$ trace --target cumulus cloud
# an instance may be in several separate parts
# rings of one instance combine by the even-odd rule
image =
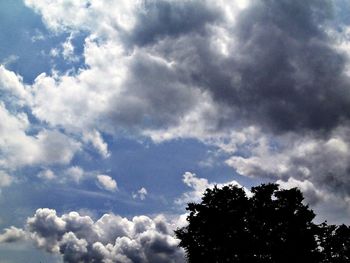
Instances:
[[[169,42],[158,44],[158,42],[169,37],[177,38],[200,31],[205,34],[207,24],[214,23],[219,17],[219,7],[208,1],[161,1],[140,3],[120,1],[116,3],[91,1],[87,4],[83,2],[68,2],[64,5],[59,1],[50,2],[50,6],[46,1],[29,1],[25,3],[41,14],[48,27],[54,30],[72,32],[86,29],[91,34],[85,39],[84,56],[86,67],[75,74],[54,76],[39,75],[32,88],[33,99],[32,110],[36,117],[53,125],[58,125],[70,130],[89,131],[85,136],[105,157],[107,148],[99,138],[98,130],[111,133],[117,131],[147,129],[151,131],[185,125],[189,127],[191,122],[197,122],[202,126],[195,129],[199,132],[204,126],[200,118],[210,113],[212,121],[219,109],[211,105],[210,97],[194,83],[178,68],[176,59],[168,58],[160,52]],[[201,101],[209,101],[201,107]],[[67,117],[61,119],[62,114]],[[184,130],[180,136],[185,135]],[[197,112],[192,114],[192,109]]]
[[[297,136],[288,137],[290,136],[275,137],[272,139],[262,135],[255,143],[248,156],[233,156],[226,161],[228,165],[233,167],[237,172],[245,176],[254,177],[268,177],[272,179],[279,179],[288,180],[289,176],[301,180],[308,180],[313,182],[316,187],[328,188],[329,190],[336,189],[338,193],[349,193],[349,184],[347,175],[349,167],[347,161],[350,157],[349,145],[348,128],[343,127],[334,130],[328,137],[322,137],[316,138],[308,136],[301,137]]]
[[[83,178],[85,173],[83,169],[81,167],[77,166],[73,166],[69,168],[68,168],[63,172],[65,176],[65,179],[70,179],[76,182],[77,183],[79,183],[82,178]]]
[[[148,195],[148,192],[146,188],[142,187],[143,188],[140,188],[137,192],[132,194],[132,197],[135,199],[145,200],[147,195]]]
[[[48,252],[62,255],[65,262],[104,262],[108,263],[117,262],[129,263],[136,262],[160,262],[179,263],[185,262],[184,255],[184,251],[177,246],[179,241],[175,239],[169,224],[163,216],[159,216],[152,218],[145,216],[136,216],[131,219],[124,218],[113,214],[106,214],[96,221],[94,221],[88,216],[82,216],[76,212],[71,212],[62,216],[58,216],[55,210],[45,208],[37,210],[34,216],[27,219],[26,231],[25,235],[31,240],[40,248]],[[5,234],[1,235],[2,242],[13,242],[20,239],[24,236],[24,230],[12,227],[6,230]]]
[[[316,188],[313,184],[313,183],[307,180],[298,180],[292,177],[289,177],[287,181],[279,180],[275,183],[279,184],[281,188],[288,189],[297,187],[301,190],[306,200],[309,204],[314,205],[321,201],[326,201],[326,200],[331,198],[327,193],[322,191],[322,190]]]
[[[109,191],[114,192],[118,190],[117,183],[113,178],[107,175],[104,175],[100,174],[102,175],[97,175],[97,178],[98,184],[101,188],[106,190]]]
[[[330,129],[340,124],[344,118],[348,119],[348,112],[343,110],[349,103],[347,96],[343,96],[346,92],[348,78],[344,71],[346,57],[336,49],[332,47],[333,40],[326,34],[327,22],[330,18],[331,8],[331,2],[323,1],[309,1],[305,3],[301,1],[251,1],[249,7],[239,14],[235,25],[231,28],[234,39],[229,57],[217,63],[214,59],[213,52],[206,56],[198,56],[201,71],[207,72],[202,80],[211,91],[215,99],[225,104],[232,105],[233,110],[250,122],[257,123],[276,132]],[[198,53],[204,48],[198,45]],[[297,13],[298,19],[294,18]]]
[[[95,34],[101,38],[114,37],[118,36],[138,45],[143,45],[151,43],[161,38],[172,36],[176,36],[186,33],[194,32],[202,30],[206,23],[213,22],[219,18],[219,14],[216,5],[210,5],[211,1],[126,1],[124,0],[113,3],[104,0],[102,1],[70,1],[63,5],[61,1],[52,1],[42,0],[38,1],[26,0],[26,4],[42,15],[44,21],[48,27],[54,31],[74,31],[85,30]]]
[[[30,98],[30,94],[27,87],[23,84],[23,80],[21,76],[18,75],[13,72],[8,70],[2,65],[0,65],[0,90],[5,94],[10,97],[15,97],[16,101],[17,104],[18,102],[21,106],[22,105],[27,102]]]
[[[192,189],[191,191],[187,192],[186,192],[180,197],[175,200],[175,203],[182,206],[192,202],[200,202],[201,199],[206,189],[211,188],[215,186],[219,187],[219,188],[224,186],[225,185],[235,185],[239,187],[241,187],[245,190],[248,195],[250,191],[239,184],[238,182],[234,181],[234,180],[223,184],[221,183],[210,182],[205,178],[200,178],[195,174],[190,172],[186,172],[183,176],[183,181],[188,187]]]
[[[34,136],[30,135],[27,135],[26,131],[30,124],[29,123],[27,115],[24,113],[10,113],[6,108],[4,104],[0,104],[0,118],[1,122],[0,127],[0,133],[1,137],[0,142],[0,146],[2,150],[0,154],[0,165],[7,168],[11,168],[20,167],[25,165],[44,164],[49,164],[58,163],[65,164],[70,162],[74,155],[80,148],[80,144],[64,134],[57,131],[46,130],[44,129]]]
[[[94,132],[85,132],[83,135],[83,140],[87,142],[90,142],[95,149],[100,153],[102,157],[107,158],[111,155],[108,149],[108,144],[105,142],[104,141],[100,133],[96,130],[92,131]]]
[[[25,240],[26,236],[26,234],[24,230],[12,226],[9,228],[5,228],[4,233],[2,234],[0,234],[0,243],[11,243],[20,241]]]
[[[349,197],[337,192],[331,191],[329,189],[315,185],[313,182],[306,179],[296,179],[291,177],[286,180],[278,180],[277,183],[283,188],[288,189],[296,187],[301,190],[305,199],[306,204],[310,204],[312,208],[317,213],[316,221],[320,223],[326,221],[331,222],[335,224],[349,224],[350,208],[349,210],[350,201]]]
[[[62,45],[62,55],[64,59],[70,62],[73,62],[78,60],[79,59],[74,53],[75,48],[74,47],[72,43],[73,35],[74,34],[71,34]]]
[[[55,174],[52,170],[48,169],[44,170],[41,170],[43,171],[39,172],[37,176],[40,178],[47,180],[52,180],[56,179],[56,175]]]
[[[2,91],[2,99],[0,103],[0,136],[1,134],[0,145],[1,149],[0,156],[0,168],[8,170],[13,170],[28,165],[36,165],[65,164],[69,163],[73,157],[80,149],[80,143],[61,132],[53,129],[42,128],[33,133],[31,123],[28,118],[28,114],[22,107],[31,105],[32,99],[29,85],[25,85],[21,76],[19,76],[8,70],[1,65],[0,68],[0,88]]]
[[[322,137],[287,135],[271,137],[260,134],[254,141],[250,141],[250,145],[249,150],[245,152],[245,156],[236,154],[225,161],[241,175],[256,178],[267,178],[278,183],[282,186],[287,186],[299,187],[303,192],[307,202],[315,207],[320,213],[322,218],[341,223],[348,222],[347,218],[349,213],[348,209],[349,195],[350,191],[348,178],[349,164],[348,166],[349,154],[349,140],[347,127],[341,127],[333,130],[327,137]],[[337,213],[338,217],[333,216]]]

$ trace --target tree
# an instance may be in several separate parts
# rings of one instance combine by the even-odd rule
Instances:
[[[215,263],[229,262],[260,263],[264,262],[281,263],[298,262],[319,263],[325,258],[320,251],[320,245],[322,236],[329,228],[323,228],[313,223],[315,215],[311,209],[303,203],[303,196],[299,189],[282,190],[275,184],[263,184],[251,189],[252,195],[248,197],[246,193],[242,188],[232,185],[219,188],[207,189],[200,203],[190,203],[186,209],[189,210],[188,225],[175,231],[176,236],[180,239],[180,246],[184,248],[189,262],[206,262]]]
[[[339,226],[333,225],[328,225],[324,223],[320,225],[320,246],[322,249],[322,254],[323,258],[322,263],[345,263],[350,262],[350,227],[343,224]]]

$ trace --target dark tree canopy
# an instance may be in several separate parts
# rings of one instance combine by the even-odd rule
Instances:
[[[325,223],[317,226],[313,221],[315,214],[308,206],[303,203],[303,195],[297,188],[282,190],[275,184],[264,184],[251,189],[252,195],[248,197],[243,189],[233,185],[226,186],[219,188],[207,189],[200,203],[189,203],[187,209],[190,213],[187,219],[189,223],[186,227],[179,229],[175,232],[177,237],[181,240],[180,245],[186,250],[188,262],[208,262],[212,263],[231,262],[258,263],[269,262],[273,263],[306,262],[311,263],[330,262],[334,263],[343,262],[350,262],[350,229],[345,226],[329,226]]]
[[[350,227],[345,225],[336,226],[331,224],[330,226],[325,223],[319,226],[321,231],[320,238],[320,246],[322,249],[323,260],[322,263],[341,263],[350,262]]]

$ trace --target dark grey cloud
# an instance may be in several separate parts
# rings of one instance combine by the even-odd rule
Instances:
[[[157,128],[172,125],[178,121],[179,117],[184,116],[198,100],[196,96],[198,92],[186,86],[178,75],[175,69],[166,61],[159,57],[140,52],[133,55],[135,58],[130,64],[130,70],[129,75],[124,84],[128,88],[121,94],[116,95],[123,98],[122,100],[112,97],[109,101],[110,104],[107,118],[114,120],[115,123],[123,124],[124,126],[141,128],[148,127]]]
[[[325,31],[331,18],[332,9],[330,1],[269,1],[252,1],[251,5],[237,16],[235,25],[224,25],[235,42],[234,46],[229,51],[228,57],[222,58],[208,45],[209,41],[205,36],[188,38],[188,42],[181,47],[187,50],[178,50],[179,43],[175,44],[172,56],[191,74],[193,85],[199,85],[206,90],[210,90],[217,102],[232,108],[236,116],[244,122],[255,124],[257,123],[276,132],[283,132],[303,130],[329,130],[337,126],[350,116],[350,100],[347,90],[350,82],[344,72],[347,61],[347,57],[335,48],[331,38]],[[183,59],[183,52],[187,58]]]
[[[249,7],[238,14],[234,25],[227,22],[209,20],[209,24],[224,28],[235,42],[227,57],[219,56],[217,51],[210,44],[213,29],[208,29],[206,34],[193,34],[192,30],[199,33],[198,27],[184,26],[180,20],[158,20],[158,12],[167,17],[167,11],[150,12],[147,21],[156,21],[160,28],[150,26],[145,22],[136,29],[143,32],[152,31],[151,35],[178,36],[167,41],[152,41],[153,47],[152,52],[175,63],[178,74],[177,80],[183,80],[188,87],[199,86],[211,92],[216,102],[232,109],[233,119],[240,119],[242,123],[258,124],[275,132],[283,132],[304,130],[329,131],[350,117],[350,98],[347,91],[350,81],[344,71],[348,58],[334,47],[334,41],[326,32],[327,27],[331,26],[333,7],[331,1],[280,1],[266,0],[264,1],[252,1]],[[146,90],[153,86],[143,80],[146,78],[152,79],[156,76],[166,77],[160,70],[156,72],[140,67],[132,68],[134,82],[140,76]],[[170,9],[177,9],[176,4],[162,1],[157,3],[161,6],[165,5]],[[181,31],[183,35],[173,33],[170,28],[189,28]],[[196,26],[197,17],[187,17]],[[193,2],[185,13],[191,13]],[[156,89],[162,93],[162,85]],[[162,29],[169,27],[169,31]],[[166,97],[161,101],[167,101]]]
[[[334,128],[345,118],[349,118],[349,98],[346,93],[349,82],[344,73],[346,58],[332,46],[332,41],[324,31],[331,12],[330,1],[257,1],[247,10],[240,15],[237,25],[234,29],[238,40],[237,51],[240,57],[234,60],[236,74],[240,76],[240,83],[236,86],[229,86],[227,92],[222,94],[219,89],[212,89],[215,96],[227,103],[232,103],[240,106],[244,114],[256,121],[263,122],[273,129],[279,131],[286,131],[304,129],[318,130]]]
[[[151,44],[163,38],[168,37],[174,38],[183,34],[194,33],[205,33],[205,28],[206,24],[215,22],[221,18],[218,6],[210,5],[208,1],[152,1],[145,0],[141,6],[137,15],[137,20],[135,28],[128,37],[130,42],[139,46]]]

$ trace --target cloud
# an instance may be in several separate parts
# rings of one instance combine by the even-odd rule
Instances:
[[[34,129],[28,116],[30,116],[26,107],[30,106],[32,102],[31,87],[23,83],[22,77],[8,70],[0,64],[0,88],[3,92],[2,95],[2,100],[0,104],[0,133],[1,137],[0,144],[1,149],[0,158],[0,168],[7,170],[14,170],[21,167],[29,165],[37,165],[66,164],[70,162],[73,157],[80,149],[80,143],[61,132],[53,129],[37,127]]]
[[[47,130],[43,129],[35,135],[27,135],[26,131],[30,126],[27,115],[24,112],[20,113],[11,113],[6,109],[4,104],[0,104],[0,118],[1,122],[0,127],[0,133],[1,137],[0,142],[0,146],[2,149],[0,156],[0,166],[7,168],[14,168],[27,165],[44,164],[65,164],[70,162],[74,155],[80,148],[80,144],[66,135],[56,131]]]
[[[230,121],[239,118],[244,123],[257,124],[276,133],[308,130],[319,131],[332,129],[348,118],[348,113],[345,109],[349,103],[346,93],[348,78],[344,69],[347,61],[346,56],[333,46],[334,41],[327,33],[328,21],[331,10],[331,4],[324,1],[310,1],[306,3],[299,1],[251,1],[250,5],[236,17],[236,21],[233,25],[223,23],[218,25],[219,30],[213,27],[211,36],[187,36],[170,46],[163,54],[172,59],[184,72],[192,74],[192,82],[206,90],[210,91],[215,101],[229,107],[232,111]],[[218,34],[227,39],[225,55],[221,56],[210,44],[213,36]],[[180,46],[185,48],[180,53],[177,52]],[[298,19],[293,15],[298,13]],[[188,59],[182,61],[183,56]]]
[[[135,199],[139,198],[141,200],[145,200],[147,195],[148,195],[148,192],[146,188],[143,187],[141,188],[136,192],[138,193],[134,193],[133,192],[132,197]]]
[[[216,4],[212,1],[153,1],[142,4],[122,1],[115,3],[92,1],[88,4],[68,1],[65,5],[58,1],[51,2],[26,0],[27,4],[42,15],[47,26],[54,30],[71,32],[87,30],[90,34],[85,40],[84,55],[87,67],[72,76],[63,75],[55,77],[42,75],[35,81],[33,112],[35,116],[54,125],[62,125],[67,128],[94,129],[109,131],[137,128],[146,134],[153,134],[155,138],[166,138],[180,130],[179,136],[184,136],[187,126],[198,130],[209,125],[213,137],[217,131],[245,126],[257,125],[274,133],[314,131],[326,132],[336,127],[350,116],[346,109],[349,104],[346,88],[349,81],[345,70],[347,61],[345,54],[336,48],[334,36],[329,33],[332,4],[325,1],[310,1],[306,4],[299,1],[286,2],[274,1],[244,1],[230,7],[229,1],[220,1]],[[59,118],[61,111],[65,112],[66,119]],[[84,109],[85,116],[81,117],[79,109]],[[198,133],[191,133],[194,138],[202,135]]]
[[[9,186],[14,182],[14,178],[4,171],[1,171],[0,169],[0,188],[4,187],[8,187]]]
[[[25,0],[25,4],[29,7],[33,9],[42,16],[44,21],[48,28],[55,32],[66,31],[75,31],[84,30],[96,32],[101,37],[108,35],[115,35],[115,30],[127,30],[132,28],[135,23],[133,15],[138,6],[138,3],[124,0],[113,3],[105,0],[101,1],[70,1],[63,3],[59,0],[51,1],[43,0],[37,1],[29,0]]]
[[[83,140],[87,142],[90,142],[95,149],[99,152],[102,157],[106,158],[110,157],[111,153],[108,150],[108,144],[105,142],[104,141],[100,133],[96,130],[95,130],[92,132],[84,133],[83,136]]]
[[[297,187],[301,190],[305,199],[306,204],[310,205],[312,209],[316,212],[317,217],[315,218],[316,222],[320,223],[326,221],[331,222],[334,224],[349,224],[349,220],[350,210],[349,208],[350,200],[348,197],[326,188],[315,185],[313,182],[306,179],[296,179],[290,176],[287,181],[281,180],[277,180],[276,184],[277,183],[283,188],[288,189],[292,188]]]
[[[190,172],[186,172],[183,176],[183,181],[186,185],[192,189],[191,191],[183,193],[181,197],[180,197],[175,200],[175,204],[183,206],[189,203],[194,202],[200,202],[203,195],[206,189],[215,187],[216,186],[219,188],[224,186],[225,185],[235,185],[239,187],[242,187],[238,182],[234,181],[234,180],[223,184],[221,183],[210,182],[206,179],[197,177],[196,174]],[[244,189],[248,195],[249,194],[249,190],[245,188]]]
[[[17,103],[21,105],[25,104],[30,99],[30,95],[28,89],[29,88],[24,85],[23,84],[23,80],[21,76],[17,75],[13,72],[8,70],[2,65],[0,65],[0,90],[4,93],[9,97],[15,97]]]
[[[40,162],[42,164],[48,164],[55,163],[68,164],[73,158],[75,153],[80,150],[80,144],[69,137],[63,134],[56,131],[43,131],[38,134],[37,137],[41,147],[42,154]],[[57,149],[54,152],[53,149]]]
[[[212,23],[220,19],[220,13],[216,5],[210,5],[208,1],[145,1],[140,12],[136,13],[136,22],[128,37],[131,42],[141,46],[153,43],[163,38],[172,38],[180,36],[184,34],[205,32],[205,27],[207,23]]]
[[[72,39],[74,38],[73,34],[71,34],[62,45],[62,55],[64,59],[70,62],[74,62],[78,60],[80,59],[74,54],[74,52],[75,49],[72,43]]]
[[[0,243],[11,243],[20,241],[25,240],[26,236],[26,234],[24,230],[11,226],[12,227],[8,228],[5,229],[3,234],[0,234]]]
[[[44,169],[38,173],[37,177],[47,180],[64,184],[69,182],[73,182],[77,184],[81,183],[82,180],[90,178],[95,178],[96,176],[94,173],[90,172],[84,171],[84,169],[79,166],[72,166],[67,168],[61,169],[55,169],[55,171],[54,171],[50,169]]]
[[[317,211],[319,211],[320,218],[334,222],[341,223],[348,222],[349,211],[348,211],[350,188],[349,189],[348,173],[349,169],[348,160],[350,158],[349,151],[349,144],[348,127],[339,127],[331,132],[327,137],[319,136],[315,138],[314,136],[306,136],[302,137],[294,134],[270,137],[260,133],[253,141],[249,137],[247,142],[250,146],[245,148],[244,155],[236,154],[227,159],[226,163],[233,168],[241,175],[254,178],[266,178],[271,181],[275,181],[283,186],[299,187],[303,192],[307,202]]]
[[[100,187],[108,191],[114,192],[114,191],[118,190],[117,183],[113,178],[107,175],[97,175],[97,180]]]
[[[34,216],[27,219],[26,234],[38,247],[48,252],[62,255],[65,262],[134,262],[159,262],[179,263],[185,262],[184,255],[184,251],[177,246],[179,241],[175,239],[169,224],[163,216],[158,216],[152,219],[146,216],[135,216],[131,220],[112,214],[105,214],[101,218],[94,222],[89,216],[82,216],[75,212],[71,212],[58,217],[55,210],[44,208],[37,210]],[[10,234],[13,236],[18,232],[23,236],[24,231],[13,227],[5,231],[6,238],[2,242],[12,242],[18,238],[9,238]]]
[[[56,179],[56,175],[55,174],[52,170],[48,169],[44,170],[41,170],[43,171],[39,172],[37,176],[40,178],[42,178],[46,180],[52,180]]]
[[[138,92],[152,92],[153,97],[146,97],[145,102],[157,102],[157,97],[151,90],[156,85],[158,90],[163,89],[162,98],[172,98],[173,92],[167,93],[167,86],[162,84],[162,78],[166,78],[170,87],[174,78],[178,83],[173,87],[177,91],[183,84],[191,89],[199,87],[210,92],[214,99],[220,106],[229,107],[236,116],[279,132],[302,129],[319,130],[333,128],[344,118],[348,118],[348,113],[343,110],[348,104],[345,87],[348,82],[344,69],[346,58],[334,45],[334,41],[327,31],[331,24],[326,22],[331,20],[332,4],[325,1],[310,1],[306,4],[299,1],[286,2],[274,1],[245,1],[243,10],[239,11],[242,6],[242,0],[235,5],[227,1],[220,1],[216,4],[212,1],[154,1],[141,3],[122,1],[117,3],[90,1],[89,3],[69,1],[63,4],[59,1],[35,1],[27,0],[26,4],[42,15],[47,26],[53,30],[70,32],[87,30],[91,34],[86,39],[84,56],[91,69],[80,72],[73,78],[63,78],[59,83],[70,80],[74,83],[87,73],[98,71],[107,65],[118,70],[106,72],[110,80],[127,66],[132,78],[126,81],[129,86],[136,85],[139,81],[147,87]],[[131,99],[137,99],[137,95],[131,87]],[[102,62],[101,58],[108,54],[109,59]],[[126,60],[132,62],[124,64],[115,62]],[[81,81],[78,86],[86,86],[86,81]],[[130,42],[136,44],[130,52]],[[222,54],[223,49],[217,49],[218,45],[227,50]],[[157,84],[152,76],[158,76]],[[321,112],[322,118],[318,118],[317,112]],[[106,46],[113,47],[110,51],[106,50]],[[121,52],[115,54],[116,46]],[[149,68],[143,67],[144,62]],[[163,104],[163,108],[169,105]]]
[[[67,168],[64,172],[64,176],[65,174],[66,178],[71,179],[77,183],[81,182],[80,181],[83,177],[85,172],[84,171],[81,167],[77,166],[73,166],[69,168]]]
[[[190,83],[187,75],[177,68],[175,60],[166,58],[158,49],[163,49],[168,42],[157,47],[159,41],[170,36],[176,38],[201,31],[205,32],[206,25],[217,20],[219,7],[206,1],[166,1],[138,3],[121,1],[114,3],[105,1],[101,4],[93,1],[88,4],[68,2],[64,5],[59,1],[52,2],[48,6],[46,1],[29,1],[25,3],[41,14],[48,27],[54,30],[73,32],[77,30],[88,30],[91,34],[85,39],[84,56],[86,66],[75,74],[50,76],[42,74],[38,76],[32,88],[33,101],[32,106],[33,113],[37,118],[54,126],[61,126],[65,129],[87,133],[86,138],[94,135],[96,139],[90,141],[102,154],[106,154],[105,146],[97,140],[97,132],[101,131],[114,134],[118,131],[139,132],[148,129],[152,131],[183,125],[184,120],[189,128],[194,120],[202,125],[195,130],[200,131],[208,122],[201,124],[200,118],[209,113],[212,121],[219,110],[210,105],[210,97],[195,84]],[[209,101],[204,107],[200,106],[201,101]],[[200,112],[192,114],[192,109]],[[99,17],[103,20],[90,19]],[[62,114],[67,117],[61,119]],[[136,46],[130,45],[132,41]]]
[[[201,31],[206,24],[215,21],[220,17],[216,6],[210,1],[136,1],[132,2],[123,0],[113,3],[106,1],[89,1],[89,3],[83,2],[69,1],[64,4],[60,1],[52,1],[42,0],[38,1],[26,0],[25,3],[37,12],[41,14],[48,28],[56,32],[61,31],[76,31],[85,30],[95,34],[99,37],[104,38],[113,36],[128,39],[128,44],[133,43],[141,45],[152,43],[162,37],[177,36],[186,33]]]
[[[290,177],[303,180],[309,180],[313,182],[317,188],[320,187],[331,189],[335,189],[339,193],[349,193],[349,183],[347,175],[349,168],[347,160],[350,158],[349,144],[348,127],[343,127],[334,130],[328,137],[323,137],[315,138],[312,136],[286,136],[269,138],[263,135],[256,139],[253,147],[247,156],[242,156],[236,155],[229,158],[226,163],[242,175],[252,177],[268,177],[272,179],[282,179],[286,180]]]
[[[326,194],[328,193],[323,192],[315,187],[312,182],[311,182],[307,180],[299,181],[292,177],[291,177],[287,180],[289,181],[277,180],[279,181],[275,182],[279,184],[281,188],[288,189],[297,187],[301,190],[303,194],[306,199],[307,203],[311,205],[315,205],[319,202],[326,201],[327,198],[331,198]]]

